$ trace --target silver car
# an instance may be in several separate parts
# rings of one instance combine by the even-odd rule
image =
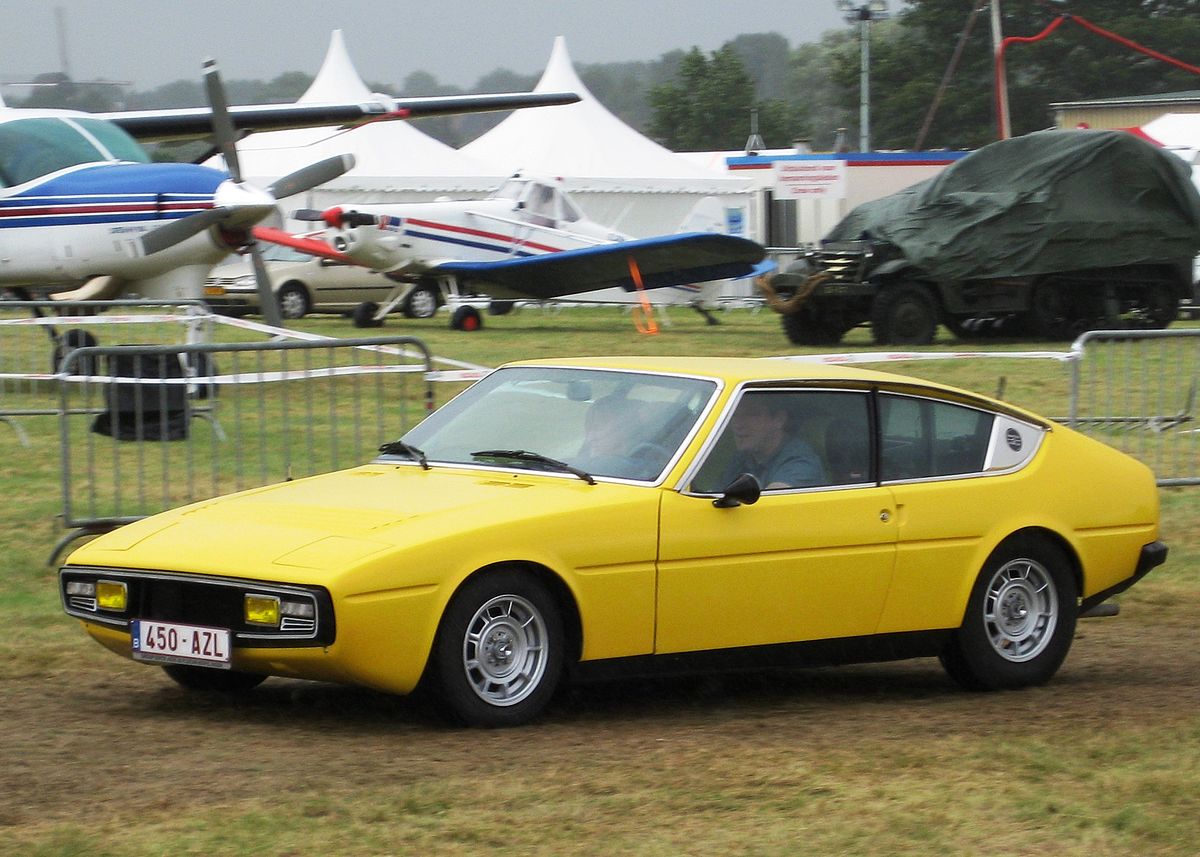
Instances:
[[[365,303],[382,303],[397,284],[383,275],[365,268],[305,254],[288,247],[263,244],[262,249],[265,264],[284,319],[298,319],[311,312],[350,312]],[[248,257],[238,257],[213,269],[205,284],[204,298],[215,310],[232,314],[259,312],[259,302],[254,273]]]

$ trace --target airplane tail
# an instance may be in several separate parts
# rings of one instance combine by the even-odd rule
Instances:
[[[681,223],[676,233],[695,232],[726,233],[726,210],[720,199],[709,196],[701,199],[691,210]]]

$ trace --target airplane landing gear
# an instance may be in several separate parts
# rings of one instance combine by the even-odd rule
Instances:
[[[469,332],[481,329],[483,325],[483,320],[481,315],[475,307],[468,305],[463,305],[455,309],[451,316],[450,325],[451,329]]]

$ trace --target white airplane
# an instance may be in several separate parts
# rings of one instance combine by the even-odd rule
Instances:
[[[395,99],[385,95],[369,103],[264,105],[228,107],[214,62],[205,61],[205,79],[210,107],[89,114],[75,111],[9,108],[0,98],[0,288],[55,290],[55,298],[105,300],[133,293],[152,300],[201,298],[205,279],[212,266],[233,251],[249,249],[261,271],[250,228],[276,213],[278,200],[304,191],[340,175],[354,163],[350,156],[334,157],[294,172],[261,189],[242,181],[235,144],[236,137],[254,131],[328,125],[570,103],[579,100],[573,93],[524,93]],[[229,172],[187,163],[153,163],[139,142],[211,138],[225,158]],[[279,324],[277,304],[272,298],[262,302],[269,323]]]
[[[353,315],[357,326],[376,326],[397,305],[409,317],[430,317],[441,303],[485,293],[503,307],[513,300],[546,300],[572,296],[616,285],[628,291],[680,286],[697,295],[696,283],[761,274],[766,249],[751,240],[712,232],[690,232],[636,239],[587,219],[558,181],[516,174],[486,199],[337,206],[322,211],[302,210],[293,213],[294,219],[324,222],[325,230],[317,236],[298,236],[264,226],[253,230],[259,238],[383,272],[398,283],[383,306],[364,305]],[[455,309],[450,324],[457,329],[476,330],[483,322],[475,307],[466,302]]]

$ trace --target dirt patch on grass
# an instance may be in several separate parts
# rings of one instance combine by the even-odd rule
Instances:
[[[598,766],[633,778],[704,767],[719,753],[728,774],[762,779],[762,764],[782,745],[801,743],[823,759],[843,757],[850,766],[873,764],[872,759],[959,752],[992,734],[999,741],[1032,736],[1080,752],[1088,737],[1119,729],[1135,738],[1143,724],[1194,729],[1200,690],[1200,649],[1189,621],[1152,622],[1149,615],[1163,608],[1144,608],[1116,618],[1082,622],[1072,652],[1058,676],[1046,687],[1000,694],[966,694],[951,684],[935,661],[926,660],[732,678],[604,683],[567,690],[538,725],[522,729],[491,732],[449,730],[421,703],[346,687],[273,679],[241,698],[205,697],[180,690],[155,668],[125,662],[82,638],[68,668],[5,681],[0,706],[6,737],[0,745],[0,843],[6,828],[37,828],[92,817],[137,819],[171,814],[173,807],[220,806],[335,789],[346,795],[380,781],[418,783],[436,780],[486,781],[511,776],[517,759],[522,777],[584,789]]]

